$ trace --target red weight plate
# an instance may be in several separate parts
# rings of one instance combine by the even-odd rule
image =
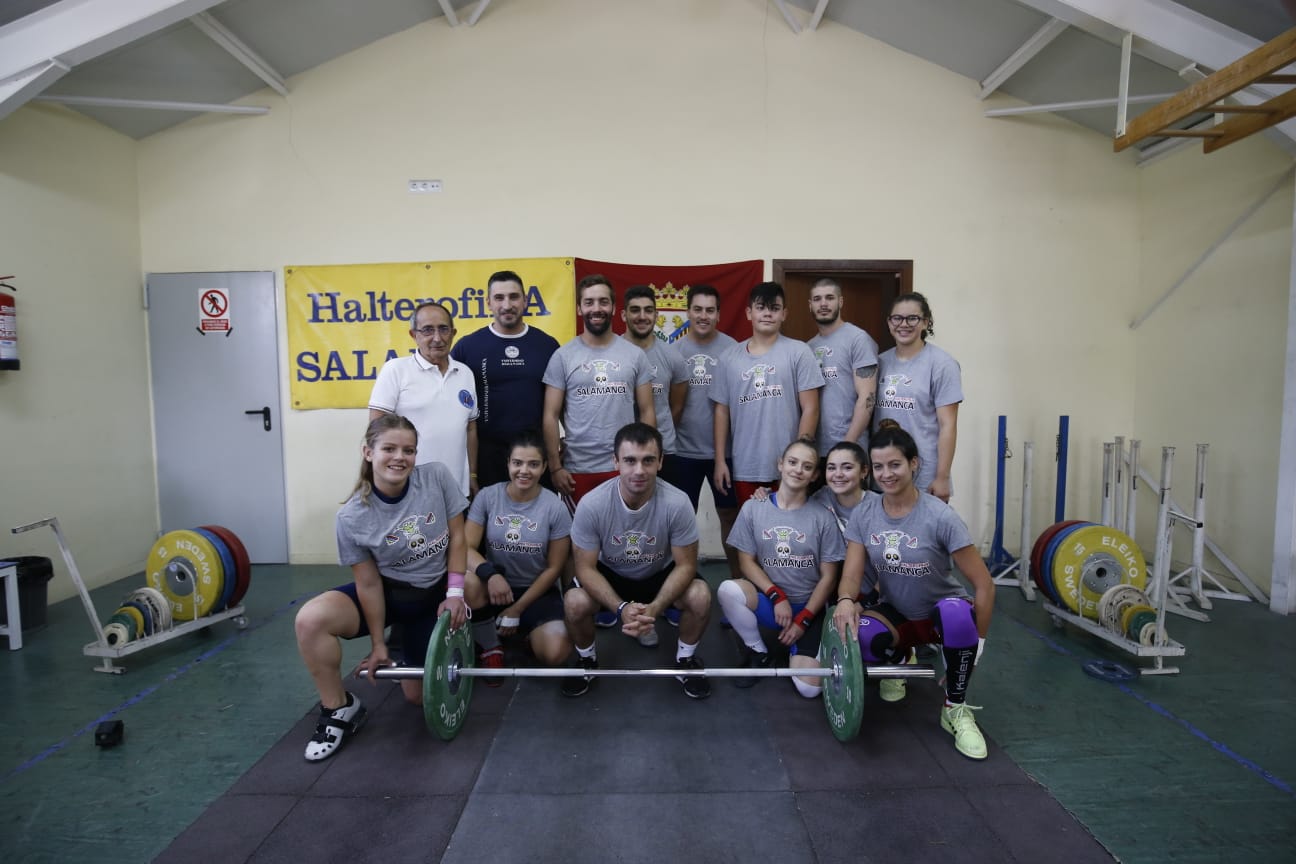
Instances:
[[[1032,548],[1030,560],[1031,568],[1031,576],[1037,587],[1047,597],[1052,598],[1052,591],[1043,584],[1043,555],[1049,543],[1058,532],[1072,525],[1080,524],[1083,520],[1070,520],[1056,523],[1045,529],[1039,536]]]
[[[201,527],[215,534],[225,542],[234,556],[236,563],[236,587],[227,605],[227,609],[238,605],[246,594],[250,584],[250,560],[245,546],[234,532],[221,526],[206,525]]]

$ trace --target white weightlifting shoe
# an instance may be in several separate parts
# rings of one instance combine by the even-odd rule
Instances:
[[[349,737],[359,730],[365,721],[367,712],[357,697],[348,691],[346,705],[330,711],[321,706],[319,720],[314,734],[306,747],[304,755],[307,761],[316,762],[326,759],[338,750]]]

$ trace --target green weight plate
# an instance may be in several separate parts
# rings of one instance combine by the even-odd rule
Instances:
[[[824,613],[820,657],[821,667],[840,670],[840,676],[823,679],[822,695],[828,720],[834,736],[840,741],[846,742],[856,737],[862,722],[864,707],[864,667],[857,638],[842,639],[833,623],[833,607]]]
[[[123,609],[129,608],[137,611],[141,617],[142,633],[146,636],[152,635],[155,629],[154,617],[152,611],[148,605],[140,601],[128,598],[122,605]]]
[[[206,538],[194,531],[178,530],[166,533],[154,544],[147,559],[146,572],[149,585],[166,596],[173,620],[192,620],[211,613],[223,595],[224,583],[223,570],[219,555],[214,547]]]
[[[1155,616],[1155,609],[1149,605],[1141,603],[1132,603],[1122,608],[1120,615],[1121,630],[1122,634],[1128,635],[1131,631],[1131,622],[1134,615],[1141,612],[1152,612]]]
[[[222,594],[213,611],[214,612],[228,608],[237,583],[236,572],[236,562],[232,551],[223,539],[215,533],[201,527],[194,530],[210,542],[217,551],[222,564],[223,582]]]
[[[206,525],[201,527],[212,532],[225,541],[234,556],[236,564],[235,571],[235,586],[233,594],[229,601],[228,606],[236,606],[241,602],[247,591],[250,584],[250,559],[246,548],[238,536],[231,530],[222,526],[212,525]]]
[[[1138,544],[1122,532],[1104,525],[1091,524],[1078,529],[1068,535],[1059,543],[1052,557],[1050,569],[1053,584],[1060,598],[1071,611],[1091,619],[1097,619],[1099,599],[1108,588],[1121,584],[1144,588],[1147,576],[1145,562]]]
[[[1154,610],[1145,607],[1136,612],[1130,617],[1125,633],[1132,640],[1141,642],[1141,635],[1144,628],[1149,624],[1155,625],[1157,614]]]
[[[144,618],[141,611],[135,608],[124,605],[116,610],[110,621],[118,621],[124,618],[128,620],[130,624],[130,639],[133,640],[145,634],[146,630]]]
[[[474,678],[452,676],[453,669],[472,667],[474,648],[469,623],[457,629],[450,628],[450,612],[443,612],[429,639],[423,679],[423,704],[425,721],[429,729],[443,740],[453,740],[465,722],[471,697]]]

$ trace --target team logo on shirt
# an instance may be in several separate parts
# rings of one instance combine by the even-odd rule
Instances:
[[[717,365],[717,359],[707,354],[699,353],[686,357],[686,362],[692,365],[689,386],[710,386],[714,376],[708,371],[708,367],[713,367]]]
[[[589,397],[610,395],[623,396],[630,392],[626,381],[612,381],[609,376],[621,370],[622,365],[619,361],[601,358],[597,358],[581,365],[581,369],[586,372],[593,372],[593,384],[589,386],[582,386],[572,389],[572,396],[576,399],[584,399]]]
[[[869,544],[873,546],[883,546],[882,562],[878,569],[895,574],[914,577],[923,577],[933,573],[928,562],[906,563],[902,560],[902,548],[914,549],[919,546],[919,538],[902,531],[890,531],[879,534],[869,534]]]
[[[472,393],[465,389],[458,392],[458,400],[462,406],[470,410],[473,408],[474,402],[474,398]]]
[[[519,514],[495,515],[494,526],[507,526],[504,543],[494,541],[489,544],[492,549],[505,552],[517,552],[532,554],[540,550],[543,544],[533,541],[523,541],[522,528],[534,533],[540,524]]]
[[[822,374],[826,380],[838,379],[838,370],[836,366],[825,366],[825,358],[831,357],[834,353],[832,348],[828,346],[818,346],[813,349],[814,354],[819,364]]]
[[[768,398],[775,398],[783,396],[783,385],[776,383],[771,383],[770,380],[777,372],[775,364],[757,363],[741,374],[742,381],[751,381],[753,390],[749,393],[742,395],[739,400],[739,404],[742,404]]]
[[[775,557],[763,556],[761,562],[763,566],[804,569],[815,567],[817,557],[813,554],[805,555],[794,554],[793,543],[804,544],[807,538],[804,532],[789,526],[777,526],[762,530],[762,537],[767,540],[776,540]]]
[[[915,398],[898,396],[898,388],[910,386],[913,382],[909,376],[902,374],[894,374],[882,376],[882,397],[879,401],[877,407],[882,408],[892,408],[904,410],[915,410]]]
[[[404,541],[412,554],[397,561],[393,566],[399,567],[441,552],[448,546],[448,531],[443,531],[441,535],[431,540],[422,532],[423,526],[435,524],[436,520],[435,514],[430,512],[422,515],[404,518],[396,525],[394,530],[384,536],[387,546],[392,546]]]
[[[621,535],[612,535],[612,543],[625,548],[620,556],[613,556],[606,559],[606,563],[611,564],[625,563],[632,564],[650,564],[664,558],[664,552],[648,549],[647,547],[656,545],[657,536],[635,531],[629,531]]]
[[[658,380],[658,374],[659,366],[656,364],[651,364],[652,388],[652,393],[655,398],[661,395],[665,389],[664,385]]]
[[[505,356],[510,359],[516,359],[520,354],[519,349],[513,345],[509,345],[504,350]]]

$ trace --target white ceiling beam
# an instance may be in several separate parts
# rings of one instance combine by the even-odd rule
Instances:
[[[52,5],[0,27],[0,85],[48,61],[57,60],[70,68],[204,11],[222,0],[61,0]]]
[[[288,96],[288,87],[282,76],[266,61],[256,53],[209,13],[203,12],[193,16],[190,22],[270,87],[283,96]]]
[[[1097,99],[1020,106],[985,110],[984,116],[993,117],[1018,116],[1039,113],[1056,113],[1116,106],[1119,102],[1119,98],[1101,98]],[[1161,102],[1177,94],[1171,93],[1164,93],[1127,97],[1127,104],[1139,104]]]
[[[830,0],[819,0],[813,13],[807,29],[811,31],[816,30],[823,17]]]
[[[1217,71],[1261,46],[1260,41],[1170,0],[1016,0],[1049,15],[1063,20],[1112,44],[1120,45],[1125,33],[1133,34],[1132,52],[1178,72],[1192,63]],[[1269,85],[1254,85],[1251,92],[1241,91],[1233,95],[1240,103],[1255,105],[1283,92],[1282,88]],[[1291,143],[1296,141],[1296,121],[1289,120],[1275,127]]]
[[[55,60],[50,60],[27,71],[24,75],[14,76],[8,81],[0,85],[0,119],[15,111],[54,82],[70,71],[70,67]]]
[[[455,27],[459,26],[459,21],[450,0],[438,0],[441,9],[450,26]]]
[[[479,0],[477,6],[475,7],[468,20],[469,26],[475,26],[477,22],[492,0]]]
[[[800,26],[783,0],[774,0],[775,5],[780,11],[789,27],[795,35],[799,35],[801,31]]]
[[[263,115],[269,113],[270,108],[261,106],[245,106],[215,103],[200,103],[177,101],[145,100],[109,97],[85,97],[47,94],[34,97],[33,101],[47,102],[75,106],[99,107],[178,111],[198,113],[216,113],[250,115]]]
[[[1029,38],[980,83],[979,99],[984,100],[1000,88],[999,87],[1069,27],[1068,23],[1058,18],[1052,18]]]

